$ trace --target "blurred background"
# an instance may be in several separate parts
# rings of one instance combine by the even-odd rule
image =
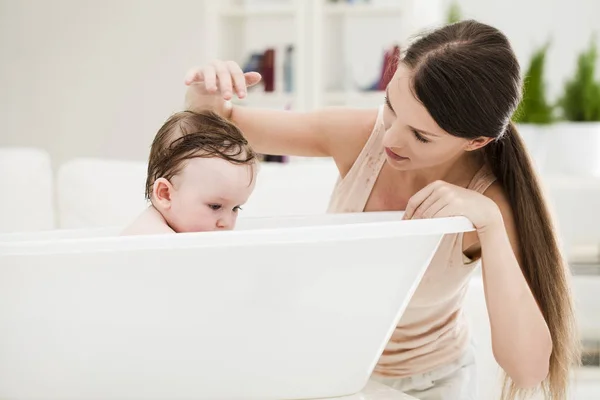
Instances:
[[[600,28],[600,0],[335,0],[152,0],[0,0],[0,176],[4,195],[0,207],[0,232],[65,228],[82,228],[125,224],[144,207],[143,186],[146,159],[153,136],[168,116],[182,108],[185,91],[183,80],[187,70],[216,58],[236,60],[245,70],[261,71],[264,80],[239,104],[293,110],[308,110],[325,106],[378,107],[382,102],[390,60],[405,48],[414,34],[455,21],[473,18],[495,26],[509,37],[525,75],[525,97],[514,118],[527,144],[555,214],[565,254],[575,275],[574,287],[585,349],[583,366],[575,375],[576,389],[572,399],[600,399],[600,100],[599,43],[594,36]],[[245,216],[323,213],[337,173],[330,161],[265,156],[265,167]],[[482,352],[482,386],[496,384],[490,353]],[[474,329],[485,338],[485,325]],[[480,296],[472,308],[484,307]]]
[[[292,46],[291,86],[297,93],[293,107],[301,108],[340,103],[363,105],[381,104],[380,93],[369,93],[362,96],[340,96],[341,90],[353,91],[373,85],[380,77],[385,51],[406,44],[409,37],[422,29],[439,25],[447,20],[452,3],[448,0],[295,1],[291,0],[210,1],[194,0],[153,1],[133,0],[0,0],[0,91],[2,130],[0,145],[32,145],[48,149],[56,164],[80,155],[145,160],[151,137],[168,114],[181,108],[184,94],[183,76],[190,67],[203,64],[214,58],[232,58],[242,65],[250,65],[251,55],[273,49],[276,63],[274,92],[286,93],[285,76],[286,46]],[[553,102],[563,93],[565,81],[575,75],[578,55],[588,49],[594,30],[599,28],[600,2],[593,0],[505,0],[500,2],[488,0],[459,0],[460,18],[474,18],[493,25],[506,32],[525,71],[536,50],[550,41],[545,66],[548,101]],[[252,96],[250,101],[283,108],[289,103],[285,97]]]

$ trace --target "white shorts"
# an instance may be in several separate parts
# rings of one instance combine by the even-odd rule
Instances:
[[[477,379],[474,346],[470,345],[466,352],[456,361],[438,368],[426,373],[404,378],[392,378],[373,375],[372,379],[405,393],[420,400],[477,400]]]

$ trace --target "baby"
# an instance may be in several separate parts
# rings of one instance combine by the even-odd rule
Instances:
[[[254,189],[258,164],[258,159],[239,129],[233,124],[212,112],[201,112],[183,111],[175,114],[169,118],[159,130],[152,144],[148,164],[145,194],[151,205],[121,233],[125,235],[211,231],[234,229],[239,210],[249,197]]]

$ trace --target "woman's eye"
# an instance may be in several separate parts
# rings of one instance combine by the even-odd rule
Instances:
[[[210,204],[209,207],[213,210],[215,211],[221,209],[222,206],[219,204]]]
[[[387,110],[393,111],[393,106],[392,108],[391,103],[389,99],[386,94],[386,96],[384,96],[384,102],[386,106],[389,109]]]
[[[414,130],[413,129],[413,134],[414,134],[416,139],[423,143],[429,143],[430,141],[424,137],[418,132]]]

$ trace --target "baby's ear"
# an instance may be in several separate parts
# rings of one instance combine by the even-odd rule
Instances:
[[[153,187],[153,195],[155,204],[163,209],[168,209],[171,205],[171,197],[173,190],[171,183],[165,178],[159,178],[154,182]]]

